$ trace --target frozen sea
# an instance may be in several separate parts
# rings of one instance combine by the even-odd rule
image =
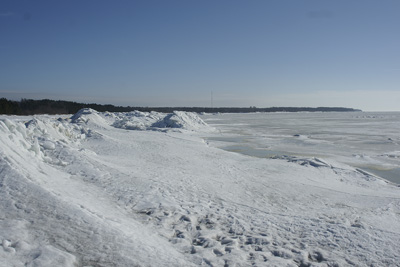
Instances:
[[[314,157],[335,160],[361,169],[400,185],[400,112],[381,112],[377,113],[369,112],[330,112],[328,113],[255,113],[206,115],[202,116],[205,121],[219,130],[219,134],[206,137],[208,142],[220,148],[227,150],[257,157],[279,157],[283,156]]]

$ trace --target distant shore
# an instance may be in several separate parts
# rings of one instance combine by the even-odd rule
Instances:
[[[107,111],[112,112],[127,112],[137,110],[137,111],[148,112],[154,111],[159,112],[170,113],[174,111],[183,111],[201,113],[238,113],[261,112],[351,112],[362,111],[358,109],[339,107],[278,107],[258,108],[254,106],[248,107],[148,107],[116,106],[109,104],[104,105],[92,103],[79,103],[70,101],[43,99],[44,100],[22,99],[19,101],[14,101],[4,98],[0,98],[0,114],[19,115],[52,114],[73,114],[83,108],[91,108],[101,112]]]

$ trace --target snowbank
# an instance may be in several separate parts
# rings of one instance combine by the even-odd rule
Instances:
[[[47,162],[57,164],[64,164],[55,158],[54,162],[48,155],[58,148],[62,148],[66,146],[73,146],[81,140],[85,139],[89,134],[90,130],[70,123],[62,119],[57,120],[39,117],[35,117],[26,122],[18,121],[12,121],[6,118],[0,120],[0,140],[2,144],[2,148],[5,153],[15,152],[23,159],[28,156],[32,156]]]
[[[207,132],[208,131],[213,131],[214,129],[206,124],[197,114],[190,112],[175,111],[170,114],[155,112],[142,112],[138,111],[119,113],[110,113],[108,112],[100,113],[92,109],[84,108],[71,117],[71,122],[74,123],[89,125],[102,128],[106,128],[110,126],[123,129],[132,130],[151,130],[162,131],[175,129]]]
[[[213,131],[214,129],[209,126],[199,117],[194,113],[189,112],[175,111],[171,114],[167,114],[155,112],[147,113],[137,111],[135,112],[122,114],[122,116],[119,116],[113,124],[114,127],[119,128],[133,130],[151,130],[164,131],[168,129],[177,129],[206,132],[207,131]]]

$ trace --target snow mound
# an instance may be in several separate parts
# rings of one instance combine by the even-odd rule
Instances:
[[[89,108],[85,108],[80,110],[70,118],[71,123],[82,125],[92,128],[103,129],[108,129],[111,127],[119,128],[129,130],[147,130],[164,131],[173,129],[176,130],[183,130],[207,132],[215,131],[214,129],[204,122],[196,113],[179,111],[174,111],[173,113],[145,112],[136,111],[130,112],[110,113],[112,112],[99,112]]]
[[[153,112],[147,113],[145,112],[135,111],[133,112],[121,113],[117,113],[115,122],[111,125],[117,128],[118,128],[130,130],[146,130],[151,128],[151,126],[164,118],[162,113]]]
[[[171,114],[169,114],[163,118],[163,120],[156,123],[152,125],[153,127],[164,128],[177,128],[193,130],[197,130],[208,127],[208,125],[196,114],[191,112],[175,111]]]
[[[70,118],[72,123],[86,123],[91,119],[89,118],[97,117],[99,113],[97,111],[90,108],[84,108],[82,109],[81,109]]]
[[[196,114],[191,112],[175,111],[169,114],[154,112],[147,113],[145,112],[134,111],[134,112],[123,113],[119,113],[115,121],[112,125],[117,128],[132,130],[157,130],[178,129],[196,131],[211,131],[214,129],[207,124]]]
[[[0,120],[0,142],[4,151],[8,154],[13,153],[16,155],[15,160],[17,162],[28,157],[33,157],[46,162],[58,165],[63,165],[64,163],[58,160],[53,160],[51,155],[67,146],[72,146],[76,145],[82,140],[86,138],[88,134],[88,130],[78,125],[74,125],[62,119],[56,120],[43,117],[35,117],[27,122],[11,120],[5,118]]]
[[[92,128],[102,129],[106,129],[110,127],[110,120],[111,120],[115,119],[111,116],[109,116],[109,113],[101,113],[97,111],[90,108],[84,108],[80,110],[70,118],[71,123],[75,123],[80,125],[84,125],[89,127]]]

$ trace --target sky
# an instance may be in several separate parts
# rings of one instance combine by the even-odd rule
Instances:
[[[319,0],[242,0],[150,0],[136,1],[130,0],[108,1],[98,0],[40,1],[2,0],[0,4],[0,97],[17,100],[21,98],[67,100],[80,102],[135,106],[260,107],[284,106],[309,107],[329,106],[358,108],[367,111],[400,111],[400,0],[337,0],[333,1]]]

